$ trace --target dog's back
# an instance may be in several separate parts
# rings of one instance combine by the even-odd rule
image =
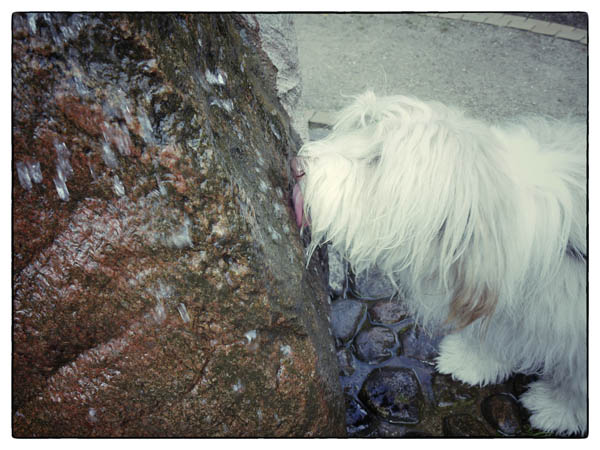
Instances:
[[[564,223],[568,236],[566,250],[585,258],[587,254],[587,240],[586,236],[587,214],[586,202],[587,136],[585,124],[572,121],[562,121],[546,118],[530,117],[520,118],[518,122],[500,129],[495,127],[495,132],[511,150],[513,171],[529,185],[524,187],[535,191],[538,201],[555,202],[558,209],[556,221]],[[552,218],[547,216],[548,204],[544,206],[546,227]]]

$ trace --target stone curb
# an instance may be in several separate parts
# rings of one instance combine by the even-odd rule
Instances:
[[[334,125],[336,117],[336,113],[333,111],[311,111],[308,122],[309,124],[309,128],[330,128]]]
[[[587,45],[588,31],[565,25],[542,21],[535,19],[500,13],[424,13],[423,15],[442,18],[469,21],[513,28],[551,36],[558,38],[574,41]]]

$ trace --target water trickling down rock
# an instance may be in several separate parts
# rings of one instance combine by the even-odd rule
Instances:
[[[300,144],[279,98],[276,69],[261,45],[260,22],[251,15],[187,14],[30,14],[13,14],[13,179],[13,308],[13,435],[18,437],[139,436],[339,436],[344,434],[344,400],[339,385],[333,339],[328,332],[328,304],[317,259],[308,268],[289,205],[290,176],[287,161]]]

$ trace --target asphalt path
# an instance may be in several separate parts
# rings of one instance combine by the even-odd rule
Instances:
[[[476,117],[493,122],[521,115],[540,114],[559,118],[570,116],[585,119],[587,115],[588,81],[588,48],[585,44],[526,31],[487,24],[415,14],[318,14],[294,14],[300,70],[302,79],[302,93],[297,109],[296,123],[304,123],[312,111],[335,111],[352,100],[348,97],[370,89],[381,95],[404,94],[437,101],[461,107]]]

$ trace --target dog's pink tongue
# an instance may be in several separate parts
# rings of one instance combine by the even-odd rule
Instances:
[[[293,189],[292,198],[293,204],[294,206],[295,216],[298,227],[302,227],[303,223],[303,199],[299,184],[295,184]]]

